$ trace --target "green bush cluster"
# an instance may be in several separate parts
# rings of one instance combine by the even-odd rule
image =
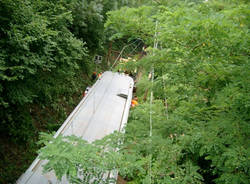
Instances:
[[[149,167],[142,171],[138,170],[123,176],[135,183],[143,183],[151,175],[152,183],[207,183],[230,184],[249,183],[249,152],[249,136],[250,132],[249,121],[250,108],[249,81],[250,72],[249,57],[249,3],[242,1],[214,1],[200,2],[190,1],[174,3],[161,1],[157,6],[146,6],[134,9],[124,8],[124,12],[129,16],[119,16],[119,11],[111,12],[108,21],[107,26],[121,36],[132,37],[136,34],[150,46],[155,40],[154,36],[156,24],[158,22],[156,33],[158,44],[158,49],[148,47],[148,56],[133,65],[143,71],[150,71],[153,65],[155,73],[155,79],[152,86],[147,79],[147,73],[138,85],[138,94],[142,99],[146,90],[153,90],[154,94],[153,121],[153,136],[149,138],[149,102],[138,107],[132,112],[125,135],[129,149],[127,154],[133,155],[138,163],[152,154],[152,174],[149,173]],[[125,19],[121,25],[119,19]],[[164,108],[167,104],[167,115]],[[142,19],[132,18],[138,16]],[[131,63],[127,65],[131,67]]]
[[[27,120],[30,109],[29,104],[41,104],[45,106],[54,102],[61,95],[65,95],[70,94],[75,91],[77,86],[76,79],[80,69],[82,70],[86,62],[84,61],[87,55],[87,49],[83,42],[76,38],[69,29],[73,20],[71,11],[74,7],[74,3],[67,3],[67,1],[19,1],[5,0],[1,2],[1,12],[0,16],[1,20],[1,44],[0,42],[1,52],[0,66],[1,74],[0,98],[1,118],[1,134],[8,134],[9,132],[22,131],[16,135],[12,135],[21,141],[32,137],[32,135],[26,137],[25,132],[30,133],[29,129],[31,121]]]

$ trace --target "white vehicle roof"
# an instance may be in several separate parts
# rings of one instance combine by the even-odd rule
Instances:
[[[132,92],[134,83],[132,78],[123,74],[116,73],[110,72],[105,72],[97,81],[94,86],[90,89],[88,93],[81,101],[59,129],[54,136],[62,135],[66,136],[71,135],[75,135],[84,139],[90,142],[95,140],[100,139],[109,134],[115,131],[122,131],[127,121],[130,106],[132,97]],[[48,184],[46,183],[54,184],[56,183],[67,184],[68,182],[64,176],[62,182],[58,182],[53,172],[51,172],[44,174],[42,173],[43,167],[42,167],[46,162],[45,160],[41,160],[37,157],[25,173],[18,179],[17,184]]]

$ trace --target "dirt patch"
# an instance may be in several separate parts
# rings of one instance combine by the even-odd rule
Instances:
[[[122,177],[118,175],[117,184],[126,184],[127,183]]]

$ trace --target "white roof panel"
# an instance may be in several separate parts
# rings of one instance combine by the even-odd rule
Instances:
[[[132,97],[132,91],[134,83],[132,78],[123,74],[109,72],[105,72],[101,77],[90,90],[86,96],[78,105],[59,129],[54,137],[56,137],[60,134],[66,136],[71,135],[75,135],[81,137],[86,140],[90,142],[95,140],[100,139],[116,130],[120,131],[125,124],[127,120],[131,101]],[[42,165],[47,162],[43,160],[39,160],[38,157],[32,164],[28,170],[21,176],[17,182],[19,184],[32,184],[32,183],[43,184],[44,182],[57,183],[55,176],[53,172],[42,175]],[[122,97],[117,95],[120,94],[127,95],[127,98]],[[61,183],[68,183],[65,177]]]

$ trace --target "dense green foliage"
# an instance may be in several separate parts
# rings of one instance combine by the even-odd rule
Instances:
[[[249,183],[249,164],[249,138],[250,133],[249,120],[250,109],[249,80],[250,73],[249,56],[249,20],[250,16],[249,4],[239,1],[212,1],[197,3],[191,1],[187,3],[180,2],[175,4],[152,6],[146,6],[135,9],[123,8],[124,17],[118,16],[120,11],[111,12],[107,23],[108,27],[116,31],[118,35],[129,37],[139,37],[151,46],[154,41],[154,32],[155,22],[158,21],[157,36],[160,49],[156,50],[148,48],[149,52],[155,52],[132,65],[141,68],[145,71],[149,71],[153,65],[156,77],[152,87],[155,99],[165,101],[168,108],[168,114],[164,116],[163,104],[153,101],[157,108],[153,112],[153,135],[150,151],[145,154],[147,143],[142,135],[147,137],[149,128],[145,129],[149,122],[147,106],[137,108],[132,114],[127,129],[127,135],[140,145],[136,146],[129,138],[128,143],[135,146],[133,150],[138,154],[147,155],[152,154],[152,179],[154,183],[236,183]],[[138,95],[143,96],[146,89],[150,87],[150,83],[145,79],[138,84]],[[133,172],[131,179],[140,182],[150,173]],[[121,19],[125,19],[125,24],[120,24]]]
[[[120,134],[116,133],[106,137],[104,139],[95,141],[91,144],[86,141],[74,136],[70,136],[64,137],[60,136],[55,139],[50,135],[46,134],[41,134],[42,139],[41,143],[45,145],[40,151],[40,159],[48,159],[49,161],[44,168],[45,171],[49,171],[54,170],[58,178],[61,179],[65,174],[71,183],[91,183],[90,181],[97,184],[104,183],[115,183],[114,178],[107,178],[103,177],[104,173],[112,172],[113,169],[121,165],[121,155],[117,152],[113,151],[119,147],[117,139],[120,139]],[[79,175],[85,176],[82,178],[78,178]]]
[[[0,104],[0,116],[1,122],[0,126],[1,140],[1,160],[0,183],[14,182],[17,177],[26,169],[28,164],[34,159],[36,147],[35,142],[38,133],[41,129],[46,131],[56,129],[58,126],[56,119],[65,118],[67,110],[59,106],[62,104],[72,104],[70,95],[78,91],[84,85],[77,82],[82,69],[87,69],[86,64],[87,49],[83,42],[77,39],[69,29],[73,20],[71,12],[73,5],[64,1],[19,1],[5,0],[0,2],[0,19],[1,23],[0,36]],[[51,115],[44,120],[41,119],[47,114]]]
[[[66,8],[67,3],[62,1],[59,3],[36,1],[28,2],[30,1],[3,1],[1,4],[1,69],[1,115],[2,119],[1,128],[1,133],[9,133],[6,129],[15,131],[13,127],[20,128],[20,133],[25,132],[25,127],[28,128],[29,121],[24,119],[22,123],[22,118],[14,117],[15,111],[19,114],[23,113],[23,108],[27,108],[27,104],[36,103],[40,103],[44,105],[47,103],[53,103],[54,99],[62,94],[67,94],[71,90],[70,86],[76,86],[74,78],[77,70],[79,70],[80,65],[84,65],[84,58],[88,52],[81,41],[76,39],[72,33],[68,29],[72,21],[72,16],[69,9]],[[19,135],[25,140],[29,137],[24,135]],[[23,128],[22,130],[18,124],[22,124]]]

